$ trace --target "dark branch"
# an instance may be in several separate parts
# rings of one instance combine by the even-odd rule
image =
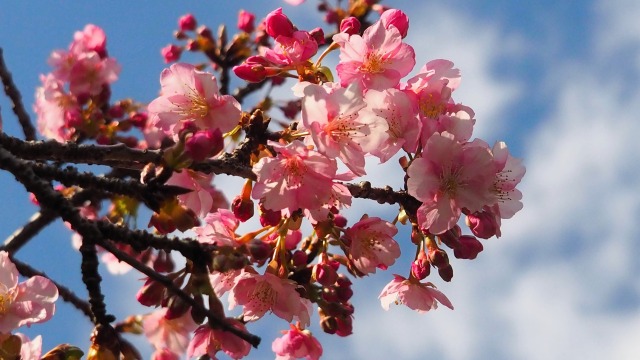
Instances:
[[[187,303],[200,312],[205,313],[211,324],[218,326],[223,330],[230,332],[251,344],[253,346],[257,348],[261,340],[260,338],[252,334],[246,333],[230,325],[223,319],[218,316],[209,309],[205,308],[188,294],[174,284],[171,279],[158,273],[152,269],[141,263],[131,256],[120,250],[108,242],[102,241],[96,242],[120,260],[125,262],[137,270],[166,287],[170,291],[178,296]]]
[[[36,131],[32,124],[29,116],[25,110],[22,100],[21,94],[13,82],[13,80],[4,61],[2,49],[0,47],[0,75],[4,88],[5,92],[12,102],[12,107],[13,111],[16,115],[25,135],[25,139],[29,141],[36,139]]]

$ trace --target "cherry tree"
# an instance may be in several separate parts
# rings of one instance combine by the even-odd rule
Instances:
[[[454,101],[453,93],[461,84],[460,71],[447,59],[416,59],[413,47],[404,41],[409,29],[409,15],[373,1],[354,0],[334,6],[323,0],[317,9],[324,17],[324,27],[301,29],[279,7],[260,20],[250,11],[240,10],[235,29],[222,25],[216,34],[190,14],[179,17],[174,43],[160,49],[167,66],[159,76],[158,97],[146,105],[133,99],[112,99],[110,87],[120,76],[121,65],[107,50],[107,34],[92,23],[77,31],[66,49],[53,51],[48,59],[51,69],[36,90],[34,127],[0,52],[0,75],[25,139],[0,132],[0,166],[24,186],[40,209],[30,222],[7,238],[0,250],[0,354],[3,359],[74,359],[86,354],[88,359],[141,359],[139,352],[123,335],[143,335],[154,348],[153,359],[214,358],[224,353],[235,360],[249,355],[262,339],[252,332],[252,324],[267,317],[283,330],[271,345],[277,359],[319,359],[324,350],[309,327],[319,319],[319,330],[342,337],[351,335],[354,312],[352,283],[365,276],[380,276],[389,279],[379,296],[381,307],[387,311],[393,303],[424,313],[442,306],[453,309],[456,302],[437,289],[437,282],[453,280],[451,257],[474,260],[483,249],[481,240],[501,236],[501,223],[523,208],[518,185],[526,170],[501,141],[491,145],[472,136],[476,118],[471,106]],[[59,217],[66,223],[82,263],[79,270],[87,293],[81,296],[15,256],[40,230]],[[89,350],[66,344],[43,350],[41,336],[29,340],[19,328],[43,322],[54,316],[56,300],[69,302],[94,323]],[[105,262],[110,276],[144,276],[135,300],[149,309],[146,313],[116,319],[105,302],[98,265]],[[395,176],[403,179],[403,188],[372,187],[365,164],[397,161]],[[344,215],[354,198],[394,206],[394,215],[387,219],[367,214]],[[216,187],[216,174],[230,175],[242,184],[240,193],[229,196]],[[387,273],[405,251],[412,255],[404,275]],[[274,99],[270,91],[280,86],[291,90],[288,99]],[[201,59],[197,62],[181,62],[186,51]],[[339,60],[335,69],[323,64],[328,55]],[[85,164],[102,165],[110,170],[101,174]],[[410,237],[397,236],[400,228],[410,229]]]

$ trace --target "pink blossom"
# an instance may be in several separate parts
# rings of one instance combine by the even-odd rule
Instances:
[[[272,344],[272,349],[276,354],[276,360],[291,360],[303,358],[310,360],[318,360],[323,352],[322,346],[316,338],[307,330],[303,330],[291,324],[290,330],[282,331],[283,336],[274,340]]]
[[[151,360],[180,360],[181,357],[180,354],[175,353],[169,349],[167,348],[161,348],[163,349],[158,349],[152,353],[151,358]]]
[[[336,67],[342,87],[352,83],[361,83],[365,89],[383,90],[394,87],[399,83],[400,79],[409,73],[415,65],[415,54],[413,48],[407,44],[403,43],[400,32],[393,26],[386,29],[382,21],[378,21],[365,30],[363,36],[340,33],[334,36],[334,40],[341,46],[340,62]]]
[[[268,273],[262,275],[247,271],[244,271],[237,279],[235,287],[230,291],[229,298],[229,309],[233,309],[236,305],[243,305],[243,315],[245,321],[255,321],[262,317],[267,311],[271,311],[277,316],[289,322],[296,320],[300,322],[303,326],[309,326],[310,318],[311,305],[310,301],[301,297],[296,290],[297,285],[294,281],[280,278],[272,274]]]
[[[74,129],[66,126],[65,117],[65,113],[79,111],[79,106],[75,97],[68,94],[64,89],[64,84],[49,73],[49,75],[39,77],[43,85],[37,88],[35,94],[35,102],[33,109],[37,116],[37,126],[39,131],[44,137],[62,142],[69,141],[74,133]]]
[[[394,274],[394,279],[388,284],[384,288],[379,296],[381,302],[381,306],[388,311],[390,303],[403,304],[412,309],[420,313],[424,313],[430,310],[437,308],[438,302],[447,307],[453,310],[453,306],[447,297],[443,293],[439,291],[430,283],[422,283],[413,278],[407,279],[399,275]]]
[[[523,208],[522,200],[522,193],[516,187],[520,182],[526,171],[520,159],[515,158],[511,156],[505,143],[497,141],[492,150],[496,172],[496,176],[494,180],[493,189],[498,199],[495,210],[497,214],[500,218],[507,219],[511,218],[514,214]]]
[[[340,158],[347,167],[357,175],[364,175],[365,154],[376,150],[387,137],[388,124],[385,119],[372,112],[362,117],[359,113],[366,105],[361,93],[360,87],[356,84],[343,88],[331,83],[323,86],[305,83],[301,83],[294,90],[295,95],[302,97],[302,119],[304,126],[311,132],[311,137],[319,152],[330,158]]]
[[[239,225],[239,221],[235,216],[232,211],[224,209],[219,209],[215,212],[209,213],[204,219],[204,225],[194,228],[194,232],[197,234],[197,238],[199,242],[211,244],[215,244],[219,246],[239,246],[238,237],[235,232]]]
[[[94,51],[101,57],[106,57],[106,36],[102,28],[92,24],[87,24],[83,30],[74,33],[74,39],[69,48],[72,53],[79,54]]]
[[[296,6],[301,4],[305,2],[307,0],[283,0],[287,3],[291,5]]]
[[[255,28],[254,23],[255,19],[255,15],[252,13],[242,9],[239,12],[237,25],[238,29],[247,33],[252,33]]]
[[[182,52],[182,48],[173,44],[169,44],[167,45],[161,49],[161,55],[162,55],[165,62],[165,63],[169,63],[174,62],[179,60]]]
[[[295,31],[290,36],[280,35],[276,38],[272,49],[266,49],[264,56],[268,61],[279,66],[293,66],[304,63],[317,53],[318,47],[317,41],[306,31]]]
[[[237,125],[241,115],[240,105],[231,95],[221,95],[218,90],[218,86],[215,77],[208,73],[197,70],[194,66],[182,63],[177,63],[162,71],[161,77],[162,95],[151,102],[148,107],[150,117],[149,121],[176,139],[184,122],[194,121],[198,129],[219,129],[223,133],[230,131]]]
[[[337,167],[335,160],[330,159],[321,154],[306,147],[299,141],[294,141],[289,144],[285,145],[270,141],[268,144],[273,147],[277,154],[276,158],[264,157],[253,167],[253,171],[257,176],[257,181],[252,192],[252,198],[261,200],[265,208],[271,210],[278,210],[283,209],[290,213],[300,209],[312,209],[320,207],[328,201],[331,195],[332,180],[336,173]]]
[[[463,207],[471,212],[479,211],[486,205],[491,205],[496,201],[495,196],[490,190],[495,174],[491,153],[484,142],[477,141],[462,144],[454,140],[452,135],[447,133],[441,134],[435,133],[428,141],[424,149],[423,156],[414,160],[406,171],[409,177],[407,184],[409,194],[423,202],[418,211],[418,217],[419,225],[433,234],[440,234],[453,227],[459,219]]]
[[[240,359],[248,355],[251,349],[251,345],[244,340],[229,332],[218,329],[214,329],[207,325],[202,325],[195,330],[194,336],[189,345],[187,352],[187,357],[190,358],[198,356],[207,355],[213,359],[217,359],[216,354],[219,351],[223,351],[229,356],[234,359]],[[243,332],[247,331],[246,326],[236,319],[227,317],[226,321],[232,326]]]
[[[394,264],[396,259],[400,256],[400,249],[398,244],[393,238],[397,233],[397,228],[392,224],[377,217],[364,217],[351,227],[346,230],[344,235],[348,243],[349,257],[353,262],[357,269],[364,274],[375,273],[377,268],[385,269]]]
[[[77,95],[85,94],[94,95],[100,94],[104,86],[115,82],[118,78],[121,68],[114,58],[101,59],[95,51],[79,55],[69,74],[69,89],[72,94]]]
[[[235,286],[237,277],[241,274],[242,270],[231,270],[224,272],[214,272],[209,275],[210,282],[214,292],[215,292],[216,296],[221,297]]]
[[[20,351],[20,360],[37,360],[41,359],[42,347],[42,338],[40,335],[36,336],[32,341],[25,335],[20,333],[14,334],[19,337],[22,343]]]
[[[49,320],[55,312],[55,302],[58,297],[58,290],[54,284],[47,278],[40,276],[33,276],[23,283],[18,283],[18,271],[15,265],[10,261],[8,252],[0,251],[0,333],[7,333],[26,324],[29,328],[31,324],[44,322]]]
[[[394,9],[390,9],[383,12],[380,19],[385,28],[394,27],[398,30],[402,38],[406,37],[408,31],[409,23],[409,18],[405,13],[400,10]]]
[[[421,124],[416,114],[416,110],[413,103],[408,95],[401,91],[393,88],[382,91],[368,90],[365,96],[366,107],[361,114],[364,117],[376,116],[385,119],[388,127],[386,140],[371,152],[372,154],[380,158],[380,162],[386,162],[402,148],[406,151],[412,153],[416,151],[421,128]]]
[[[170,320],[165,317],[168,308],[161,308],[145,316],[142,322],[142,324],[145,335],[150,343],[158,350],[166,349],[176,354],[182,354],[186,351],[189,341],[191,333],[196,329],[197,325],[192,318],[189,311],[180,317]]]
[[[207,214],[219,208],[227,208],[229,205],[223,194],[212,185],[213,178],[213,174],[206,174],[188,169],[183,169],[182,171],[173,173],[171,177],[167,182],[168,185],[174,185],[193,190],[192,192],[180,195],[178,197],[179,202],[188,208],[194,211],[198,216],[203,217]]]

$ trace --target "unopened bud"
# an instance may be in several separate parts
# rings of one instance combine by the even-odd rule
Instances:
[[[169,297],[166,306],[167,306],[167,310],[164,316],[165,319],[169,320],[178,318],[182,316],[187,313],[192,306],[180,297],[175,295]]]
[[[391,27],[395,27],[399,32],[402,38],[406,37],[408,30],[409,24],[409,20],[407,15],[403,12],[399,10],[395,9],[390,9],[381,14],[380,20],[386,29],[388,29]]]
[[[224,141],[220,129],[216,128],[217,129],[209,129],[195,132],[190,136],[186,138],[185,145],[185,153],[191,157],[195,161],[202,161],[216,154],[221,151],[224,145]]]
[[[178,21],[179,29],[182,31],[192,31],[196,29],[197,23],[196,19],[193,15],[189,13],[184,15],[180,17]]]
[[[449,261],[447,253],[443,250],[438,248],[430,248],[428,254],[428,258],[430,263],[434,266],[438,268],[444,267],[449,265]]]
[[[338,276],[336,271],[331,265],[324,263],[319,263],[314,266],[313,273],[313,277],[316,281],[322,285],[327,286],[333,285],[337,280]]]
[[[162,301],[166,287],[155,280],[148,278],[145,283],[136,295],[136,299],[143,305],[148,306],[158,306]]]
[[[430,264],[426,255],[423,250],[418,254],[418,258],[413,261],[411,267],[411,272],[414,277],[421,280],[427,277],[430,273]]]
[[[356,18],[352,16],[344,19],[342,21],[340,25],[340,32],[345,33],[349,35],[358,34],[360,30],[361,25],[360,21]]]
[[[451,265],[447,265],[447,266],[439,268],[438,269],[438,273],[441,278],[445,281],[447,282],[451,281],[451,280],[453,276],[453,267],[452,269]]]
[[[267,259],[271,254],[273,250],[269,245],[259,239],[254,239],[249,242],[248,247],[250,253],[252,257],[255,261],[261,261]]]
[[[166,63],[170,63],[178,61],[182,52],[182,48],[173,44],[169,44],[161,49],[161,53],[165,62]]]
[[[339,336],[344,337],[348,336],[352,334],[353,326],[353,322],[351,317],[350,316],[347,316],[343,317],[338,317],[336,318],[337,322],[337,326],[336,333]]]
[[[481,242],[476,238],[472,236],[466,235],[460,236],[459,243],[460,245],[454,249],[454,257],[461,259],[475,259],[479,253],[483,250],[483,246]]]
[[[470,214],[468,214],[466,218],[466,223],[474,235],[480,238],[487,239],[495,235],[500,236],[500,226],[494,214],[488,211],[483,211]]]
[[[236,196],[232,202],[231,208],[236,218],[242,222],[249,220],[254,214],[254,204],[253,200],[249,199],[242,198],[242,196]]]
[[[278,8],[267,15],[264,22],[266,31],[271,37],[275,39],[279,36],[284,36],[291,37],[295,29],[293,24],[286,15],[282,13],[282,8]]]
[[[238,17],[238,21],[237,25],[238,29],[247,33],[252,33],[255,28],[254,23],[255,19],[255,15],[252,13],[242,9],[239,12]]]

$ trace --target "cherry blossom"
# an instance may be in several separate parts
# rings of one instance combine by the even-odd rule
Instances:
[[[400,256],[400,248],[397,242],[393,238],[397,233],[397,228],[392,224],[377,217],[364,217],[351,227],[346,230],[344,236],[348,243],[349,257],[353,262],[358,270],[364,274],[375,273],[377,268],[385,269],[394,264],[396,259]]]
[[[58,290],[54,284],[47,278],[40,276],[33,276],[23,283],[18,283],[18,271],[15,265],[11,261],[7,252],[1,250],[0,255],[0,333],[7,333],[21,326],[44,322],[50,319],[53,315],[55,311],[55,302],[58,297]]]
[[[220,208],[216,211],[207,215],[204,220],[204,225],[194,228],[194,232],[198,235],[197,240],[203,243],[215,244],[219,246],[239,246],[238,237],[235,232],[239,225],[239,221],[235,216],[232,211]]]
[[[253,171],[257,176],[257,181],[252,191],[252,198],[257,199],[262,199],[265,208],[271,210],[278,210],[283,209],[290,213],[302,208],[307,209],[319,208],[329,200],[331,193],[332,180],[336,173],[337,167],[335,160],[330,159],[319,153],[308,148],[301,141],[294,141],[286,145],[270,141],[268,144],[273,147],[278,157],[264,157],[253,167]]]
[[[417,116],[415,107],[409,96],[403,92],[396,89],[388,89],[383,91],[369,90],[365,96],[365,102],[368,106],[360,113],[364,117],[369,117],[376,116],[385,119],[388,127],[386,140],[376,148],[372,150],[372,154],[380,158],[380,162],[386,162],[402,148],[408,152],[415,152],[420,134],[421,130],[421,124]]]
[[[242,270],[229,270],[225,272],[219,272],[217,271],[210,274],[209,277],[212,288],[216,296],[221,297],[227,292],[231,290],[235,285],[237,281],[237,277],[242,273]]]
[[[302,298],[296,290],[296,283],[291,280],[281,278],[269,273],[262,275],[254,273],[250,271],[244,271],[237,279],[236,286],[229,292],[229,309],[233,309],[236,305],[243,305],[243,316],[245,321],[255,321],[262,317],[267,311],[271,311],[277,316],[289,322],[296,320],[300,322],[303,326],[308,326],[310,321],[310,308],[311,304],[309,300]]]
[[[166,349],[175,354],[179,355],[184,353],[188,347],[191,332],[195,330],[197,326],[191,316],[190,311],[180,317],[173,319],[167,319],[165,316],[167,312],[167,308],[161,308],[145,316],[142,322],[144,333],[148,340],[156,350],[163,351]]]
[[[387,137],[388,124],[383,118],[374,113],[368,113],[366,117],[358,114],[366,105],[359,86],[355,84],[342,88],[333,83],[322,86],[313,84],[302,83],[294,88],[294,93],[302,97],[302,120],[305,127],[310,131],[313,142],[319,151],[330,158],[340,158],[347,167],[357,175],[364,175],[365,154],[374,151]]]
[[[523,205],[521,201],[522,194],[516,187],[523,177],[526,171],[520,160],[511,156],[505,143],[503,142],[496,142],[492,149],[493,158],[496,171],[496,177],[494,181],[493,188],[498,200],[495,210],[498,216],[504,219],[509,219],[517,212],[522,209]]]
[[[419,225],[433,234],[440,234],[453,227],[460,217],[463,207],[472,212],[481,210],[485,205],[492,205],[495,201],[495,197],[490,190],[495,174],[492,156],[485,142],[478,141],[462,144],[455,141],[449,133],[440,134],[436,133],[430,138],[425,147],[423,157],[417,158],[413,161],[407,170],[409,178],[407,182],[408,192],[423,203],[418,210],[418,217]]]
[[[219,129],[223,133],[230,131],[237,125],[241,113],[239,104],[231,95],[220,95],[215,77],[211,74],[197,70],[194,66],[182,63],[177,63],[162,71],[160,82],[162,87],[161,96],[152,101],[148,106],[150,117],[149,121],[177,140],[178,133],[182,128],[183,123],[193,121],[199,129]]]
[[[437,308],[438,302],[453,310],[453,306],[447,297],[430,283],[422,283],[414,278],[406,279],[399,275],[394,274],[394,279],[386,285],[379,296],[381,302],[381,306],[388,311],[390,303],[403,304],[412,309],[420,313],[424,313]]]
[[[57,79],[51,74],[46,75],[41,75],[42,86],[36,89],[35,98],[35,102],[33,109],[37,116],[37,126],[40,133],[47,138],[62,142],[69,140],[74,133],[73,127],[67,126],[66,118],[66,114],[79,112],[80,108],[75,97],[69,94],[65,91],[63,82]]]
[[[363,36],[354,34],[350,36],[345,33],[336,34],[333,40],[340,45],[340,62],[336,67],[342,87],[352,83],[359,83],[366,89],[382,90],[395,87],[399,83],[400,79],[409,73],[415,65],[415,54],[413,49],[410,45],[403,43],[401,34],[395,26],[385,27],[382,21],[378,21],[364,31]]]
[[[251,345],[244,340],[229,332],[218,329],[214,329],[207,325],[202,325],[195,330],[194,337],[190,342],[187,351],[187,357],[190,358],[198,356],[207,355],[212,359],[217,359],[216,353],[221,350],[233,359],[240,359],[248,355],[251,349]],[[246,332],[247,330],[244,324],[236,319],[232,318],[226,318],[227,323],[241,331]]]
[[[275,339],[272,344],[272,349],[276,355],[276,360],[291,360],[303,358],[310,360],[318,360],[323,352],[322,346],[314,336],[307,330],[303,330],[293,325],[291,325],[289,330],[283,331],[282,330],[283,336]]]
[[[223,194],[212,185],[213,178],[213,174],[206,174],[188,169],[174,172],[171,177],[167,182],[168,185],[174,185],[193,190],[191,192],[178,196],[179,202],[195,212],[198,216],[203,217],[219,208],[228,208],[229,204]]]

